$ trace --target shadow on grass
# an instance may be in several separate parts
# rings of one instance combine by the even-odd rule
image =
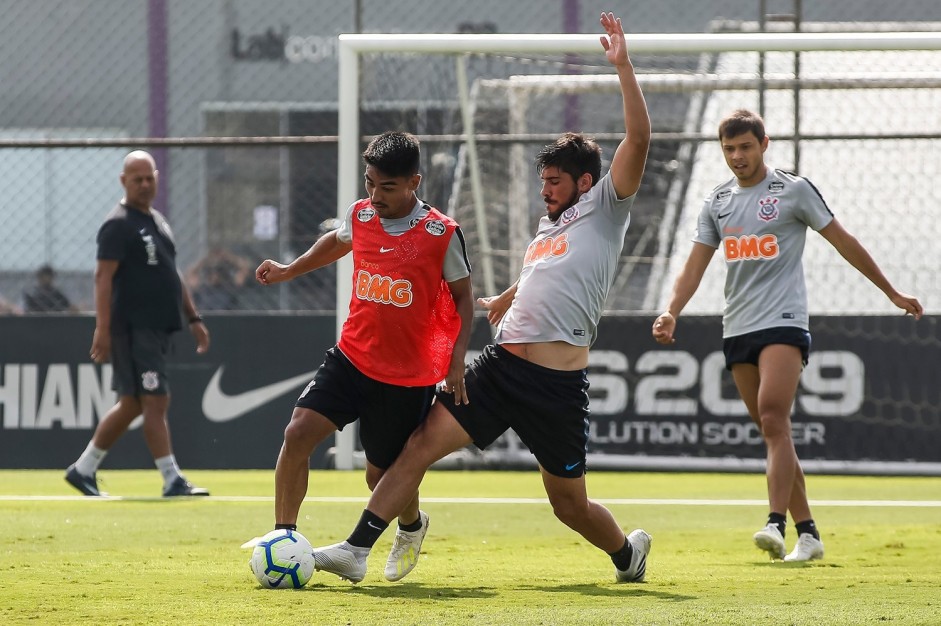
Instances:
[[[615,598],[634,597],[647,597],[676,602],[697,600],[698,596],[674,593],[645,588],[643,584],[619,585],[598,584],[536,585],[521,585],[510,587],[451,587],[426,585],[419,583],[380,584],[351,586],[346,588],[318,583],[311,583],[301,591],[334,593],[347,592],[381,598],[456,600],[491,598],[515,591],[568,594],[576,594],[586,596]]]
[[[374,584],[360,584],[347,588],[319,583],[309,583],[302,591],[313,592],[342,593],[346,592],[380,598],[388,598],[450,600],[458,600],[492,598],[497,596],[501,592],[491,587],[458,587],[431,586],[418,583]]]
[[[523,591],[537,591],[547,593],[570,593],[588,596],[603,597],[646,597],[678,602],[698,599],[698,596],[682,594],[646,588],[645,583],[617,584],[609,584],[526,585],[514,588]]]
[[[788,570],[810,568],[843,568],[841,564],[817,560],[807,561],[768,561],[755,562],[755,565],[759,567],[769,567]]]

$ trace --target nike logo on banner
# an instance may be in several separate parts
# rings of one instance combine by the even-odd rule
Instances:
[[[232,395],[227,394],[221,390],[220,382],[225,366],[220,366],[209,382],[204,393],[202,403],[202,409],[207,419],[213,422],[225,422],[233,420],[246,414],[293,389],[310,382],[317,370],[298,375],[284,380],[251,390]]]
[[[386,253],[390,252],[394,250],[394,248],[388,248],[380,247],[380,253]]]

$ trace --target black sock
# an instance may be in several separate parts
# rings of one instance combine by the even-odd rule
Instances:
[[[631,560],[633,553],[633,548],[625,536],[625,541],[623,547],[619,550],[609,554],[613,562],[618,570],[625,571],[630,568]]]
[[[353,546],[367,548],[371,549],[382,533],[387,528],[389,524],[371,512],[367,509],[363,513],[352,534],[348,537],[347,542]]]
[[[419,516],[414,523],[408,524],[403,525],[399,520],[398,528],[406,532],[415,532],[421,530],[422,526],[421,516]]]
[[[813,519],[808,520],[796,523],[796,528],[798,535],[805,534],[810,534],[816,539],[820,539],[819,533],[816,527]]]
[[[768,518],[768,524],[775,524],[783,537],[785,536],[786,524],[786,516],[782,514],[771,512]]]
[[[275,525],[276,530],[286,530],[297,531],[297,524],[282,524],[280,523]]]

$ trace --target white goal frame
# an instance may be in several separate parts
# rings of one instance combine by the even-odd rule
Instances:
[[[430,53],[460,55],[470,53],[531,54],[602,53],[598,35],[562,34],[340,34],[339,42],[337,217],[343,219],[348,206],[357,199],[361,138],[359,126],[359,94],[360,54],[390,52],[399,53]],[[840,32],[836,33],[734,33],[712,34],[630,34],[627,39],[631,54],[688,54],[718,52],[894,51],[941,50],[941,32]],[[348,255],[337,263],[336,331],[338,336],[348,313],[352,276],[352,259]],[[356,429],[349,428],[337,433],[334,461],[336,469],[353,469],[356,465],[354,455]],[[465,142],[472,143],[472,137],[465,137]]]

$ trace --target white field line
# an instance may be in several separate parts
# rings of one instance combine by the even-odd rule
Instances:
[[[0,495],[0,502],[110,502],[121,501],[125,502],[177,500],[217,502],[262,503],[272,503],[275,499],[270,496],[217,496],[167,499],[160,497],[132,496],[112,496],[100,497],[43,495]],[[594,501],[607,505],[674,506],[767,506],[767,500],[747,499],[667,499],[645,498],[595,498]],[[941,500],[811,500],[809,504],[813,506],[834,507],[941,508]],[[448,504],[549,505],[548,500],[544,498],[474,498],[422,497],[422,502]],[[367,503],[368,497],[307,497],[304,501],[315,503]]]

